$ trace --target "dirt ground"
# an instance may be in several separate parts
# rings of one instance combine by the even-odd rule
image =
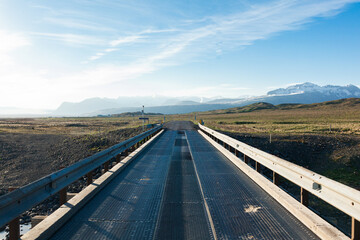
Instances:
[[[311,134],[303,135],[296,134],[286,135],[272,135],[270,144],[270,134],[247,134],[222,132],[228,135],[252,146],[304,167],[335,180],[357,189],[360,190],[360,136],[343,135],[333,136]]]
[[[137,135],[141,132],[141,128],[130,128],[111,131],[107,133],[91,135],[72,136],[55,134],[41,134],[19,133],[12,133],[0,132],[0,194],[6,192],[9,186],[20,187],[58,170],[62,167],[68,166],[78,161],[99,151],[131,137]]]
[[[360,139],[358,136],[343,135],[334,136],[318,135],[298,135],[294,134],[288,135],[273,135],[270,144],[270,135],[266,134],[232,133],[222,132],[228,135],[252,146],[304,167],[315,172],[337,181],[354,188],[360,191]],[[349,216],[336,209],[330,205],[314,196],[310,195],[309,202],[310,208],[329,222],[336,226],[346,234],[350,234],[351,226],[351,220]],[[282,178],[280,180],[280,187],[300,201],[300,188],[294,184]],[[273,173],[268,170],[264,170],[264,174],[271,178]]]

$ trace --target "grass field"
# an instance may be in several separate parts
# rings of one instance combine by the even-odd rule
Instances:
[[[244,107],[197,113],[197,120],[202,119],[206,125],[212,128],[231,132],[246,133],[304,134],[335,134],[360,135],[360,99],[347,99],[316,104],[302,105],[304,104],[284,105],[280,105],[276,106],[264,103],[259,103]],[[194,120],[195,114],[178,115],[180,119],[189,119]]]
[[[53,134],[79,136],[82,135],[105,133],[116,130],[128,128],[133,128],[142,126],[142,120],[139,120],[139,116],[132,117],[128,116],[126,117],[99,117],[77,118],[32,118],[14,119],[10,118],[6,119],[0,119],[0,132],[7,133],[39,134]],[[163,119],[163,117],[159,115],[149,115],[150,123],[157,123]]]

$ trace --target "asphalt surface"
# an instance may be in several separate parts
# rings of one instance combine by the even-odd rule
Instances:
[[[199,134],[195,130],[195,126],[189,122],[172,122],[165,125],[166,131],[140,154],[132,163],[90,201],[66,224],[50,239],[211,239],[215,238],[220,239],[318,239],[315,235],[264,191],[237,168]]]

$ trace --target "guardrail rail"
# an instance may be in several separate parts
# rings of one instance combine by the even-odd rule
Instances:
[[[241,157],[240,152],[242,155],[243,161],[248,164],[249,162],[249,158],[255,161],[255,170],[260,172],[261,166],[263,166],[273,171],[273,183],[277,186],[279,183],[279,176],[281,176],[300,187],[300,200],[303,205],[308,206],[310,193],[326,202],[350,216],[352,218],[351,229],[351,239],[360,240],[360,191],[357,190],[335,181],[295,164],[282,159],[273,155],[260,150],[209,128],[199,124],[199,128],[207,135],[215,141],[234,153],[237,157]]]
[[[114,161],[119,162],[121,154],[122,153],[126,156],[128,153],[129,149],[135,149],[148,140],[162,129],[162,124],[154,128],[140,134],[86,158],[81,160],[76,163],[51,174],[20,188],[14,190],[0,197],[0,226],[3,226],[9,223],[10,239],[19,239],[20,234],[19,227],[19,216],[26,211],[50,197],[56,194],[60,193],[60,206],[66,202],[66,190],[68,186],[82,177],[87,175],[87,185],[92,184],[93,171],[99,167],[103,167],[104,172],[108,172],[110,163]]]

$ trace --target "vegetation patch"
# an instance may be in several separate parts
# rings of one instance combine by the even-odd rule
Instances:
[[[239,125],[252,124],[257,124],[257,122],[251,121],[236,121],[233,123]]]
[[[65,127],[87,127],[88,125],[77,123],[73,123],[69,124],[66,124]]]
[[[294,121],[274,121],[273,124],[306,124],[306,122]]]

